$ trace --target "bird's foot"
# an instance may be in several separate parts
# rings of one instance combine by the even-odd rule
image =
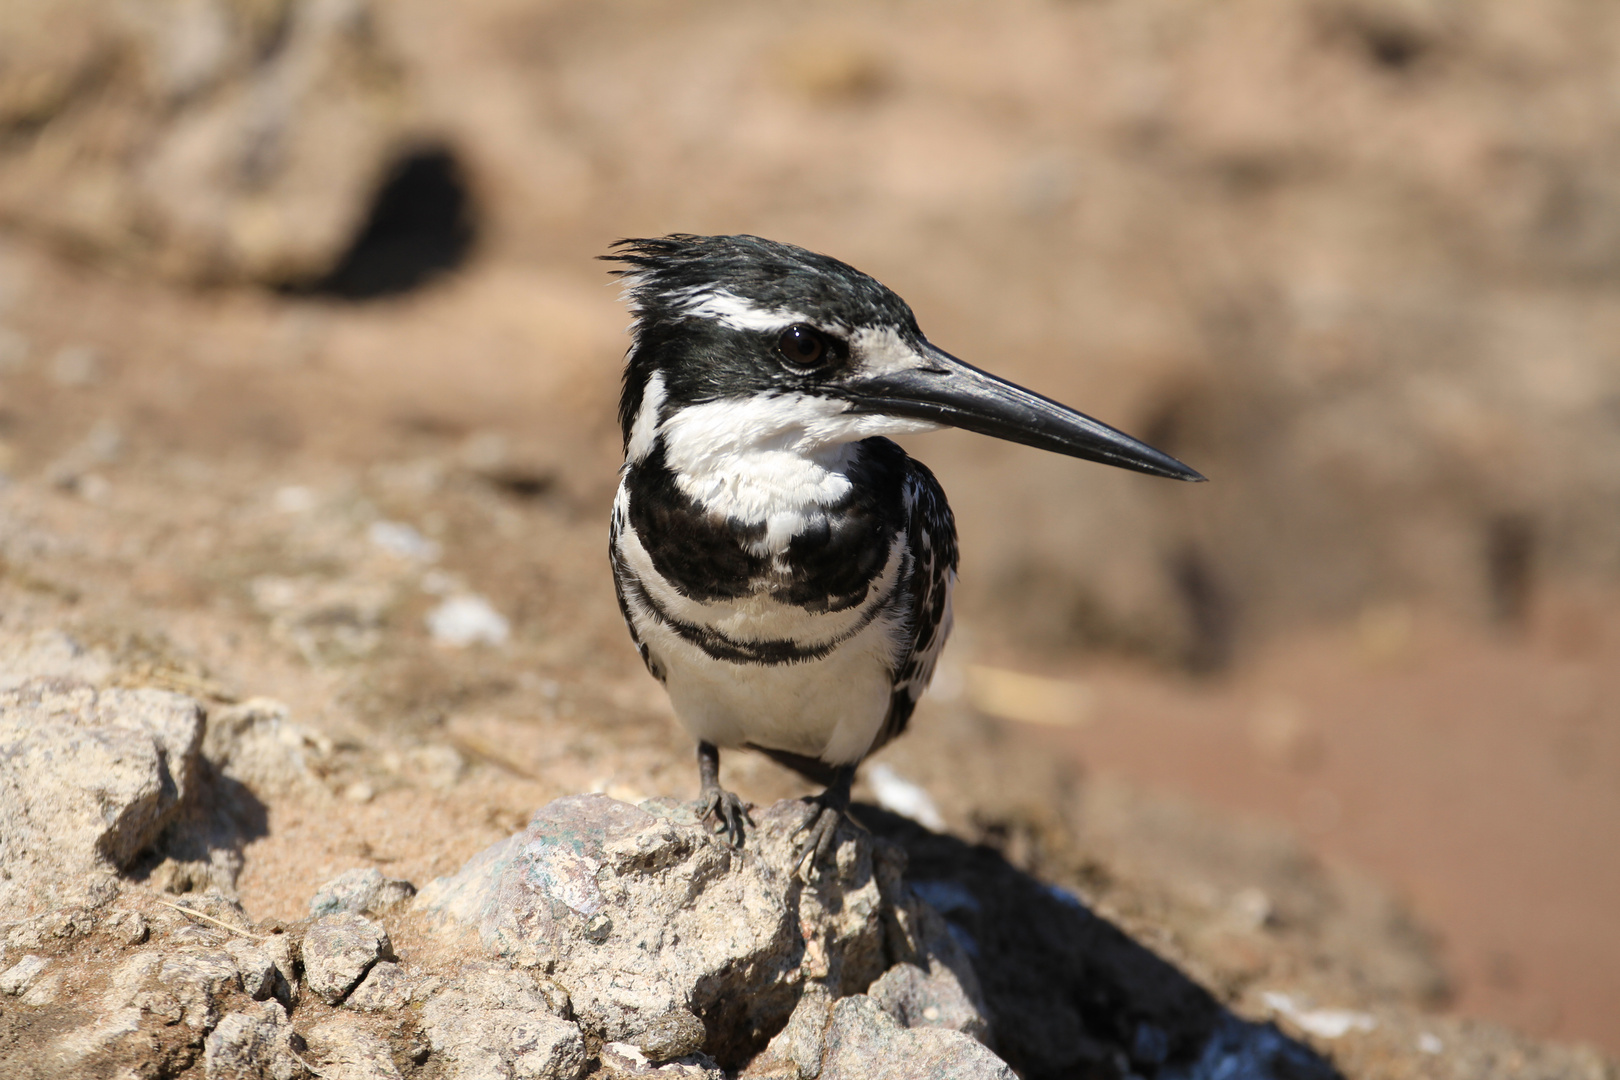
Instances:
[[[754,825],[743,799],[721,787],[719,779],[719,749],[713,744],[705,741],[698,744],[698,754],[701,787],[698,806],[700,821],[715,819],[714,833],[726,835],[734,847],[741,847],[745,838],[745,825]]]
[[[853,766],[841,770],[838,776],[823,793],[809,800],[815,809],[794,833],[795,837],[803,837],[794,855],[794,873],[802,880],[807,882],[818,864],[824,862],[831,851],[840,823],[847,815],[854,770]]]
[[[716,785],[705,785],[699,796],[699,819],[705,821],[714,818],[713,832],[724,834],[733,847],[742,847],[746,833],[745,825],[751,827],[754,823],[743,800],[736,794]]]

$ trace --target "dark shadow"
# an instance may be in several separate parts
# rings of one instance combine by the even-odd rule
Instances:
[[[398,159],[375,197],[368,218],[343,258],[324,278],[289,288],[293,294],[328,296],[357,302],[403,294],[463,265],[474,247],[477,232],[474,208],[461,165],[449,148],[431,145],[411,152]]]
[[[205,891],[213,887],[232,894],[243,863],[243,850],[249,842],[269,835],[267,806],[246,785],[218,771],[208,758],[198,755],[192,780],[193,792],[174,820],[164,830],[156,843],[129,868],[126,875],[172,893]]]
[[[1233,599],[1207,558],[1198,548],[1189,545],[1171,561],[1172,577],[1186,613],[1188,632],[1184,662],[1188,670],[1196,674],[1213,674],[1230,666],[1234,651],[1236,614]]]
[[[1485,532],[1486,584],[1494,617],[1500,623],[1514,628],[1523,626],[1529,611],[1532,595],[1536,535],[1532,520],[1524,514],[1503,514],[1488,521]]]
[[[907,883],[943,915],[974,962],[988,1006],[997,1052],[1026,1080],[1121,1080],[1129,1075],[1149,1080],[1341,1080],[1336,1068],[1308,1047],[1283,1035],[1274,1025],[1246,1022],[1225,1009],[1208,991],[1069,894],[1017,870],[992,849],[931,832],[908,819],[862,803],[853,814],[877,835],[900,845],[908,855]]]

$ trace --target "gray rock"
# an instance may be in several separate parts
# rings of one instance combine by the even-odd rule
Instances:
[[[800,999],[784,1028],[771,1040],[766,1049],[751,1065],[746,1075],[752,1079],[781,1078],[788,1080],[817,1080],[820,1074],[825,1048],[826,1029],[830,1018],[832,998],[825,988],[815,983],[805,985]]]
[[[110,937],[116,944],[127,946],[139,945],[147,940],[150,930],[147,922],[143,915],[136,911],[124,910],[115,913],[105,921],[104,926]]]
[[[284,979],[275,959],[256,942],[242,938],[233,938],[224,943],[225,951],[230,954],[238,969],[244,991],[255,1000],[263,1000],[284,995],[277,992],[283,985]]]
[[[868,990],[868,995],[896,1020],[905,1027],[938,1027],[963,1032],[983,1042],[988,1041],[989,1027],[987,1020],[964,991],[953,972],[936,960],[927,970],[910,963],[900,963],[889,969]]]
[[[157,690],[97,690],[84,683],[39,678],[0,693],[0,864],[7,868],[6,880],[0,882],[0,909],[64,879],[124,868],[155,841],[188,795],[204,724],[201,707],[188,697]]]
[[[339,1015],[330,1018],[312,1028],[307,1034],[312,1061],[317,1067],[322,1080],[400,1080],[401,1075],[393,1060],[388,1044],[352,1017]]]
[[[405,973],[399,964],[391,961],[379,960],[371,968],[359,985],[349,994],[343,1003],[348,1007],[368,1012],[396,1011],[405,1007],[409,1004],[421,980]]]
[[[291,1046],[292,1026],[280,1005],[271,1000],[225,1016],[204,1042],[204,1073],[208,1080],[294,1080],[305,1075]]]
[[[634,1036],[634,1045],[653,1062],[663,1062],[683,1057],[700,1050],[706,1040],[706,1031],[701,1020],[688,1010],[677,1008],[656,1018]]]
[[[904,1028],[868,995],[855,995],[835,1002],[826,1034],[826,1050],[818,1080],[1017,1080],[1011,1068],[982,1044],[959,1031],[932,1027]]]
[[[0,974],[0,994],[17,995],[22,994],[49,965],[50,961],[47,957],[31,954],[24,956]]]
[[[179,1005],[181,1017],[188,1026],[203,1031],[211,1030],[219,1022],[218,1001],[225,993],[241,988],[241,980],[234,959],[225,951],[192,948],[188,947],[165,955],[157,972],[157,981]]]
[[[723,1080],[724,1073],[713,1060],[702,1054],[691,1054],[660,1064],[651,1059],[638,1047],[628,1043],[615,1042],[604,1044],[599,1054],[600,1071],[597,1075],[607,1080]]]
[[[310,901],[309,909],[312,918],[339,912],[349,912],[365,915],[381,915],[411,900],[417,894],[414,885],[408,881],[386,877],[373,867],[346,871],[322,885]]]
[[[883,889],[898,887],[891,853],[852,828],[840,834],[836,860],[807,887],[791,875],[793,833],[808,811],[799,801],[785,801],[761,812],[747,849],[739,852],[718,841],[683,808],[659,803],[640,808],[599,795],[561,798],[538,811],[525,831],[475,857],[456,877],[436,880],[418,898],[416,908],[439,920],[447,932],[472,935],[492,952],[524,968],[543,968],[569,989],[580,1023],[606,1040],[634,1042],[660,1019],[679,1009],[694,1013],[722,1042],[705,1048],[721,1060],[736,1059],[757,1047],[754,1033],[779,1027],[793,1010],[803,979],[816,979],[834,990],[863,988],[884,968]]]
[[[305,983],[312,992],[329,1004],[337,1004],[362,980],[375,962],[393,954],[387,932],[380,925],[351,912],[322,917],[309,927],[302,942],[302,956]]]
[[[260,697],[217,711],[210,719],[201,751],[222,774],[247,786],[252,791],[268,794],[322,795],[326,792],[312,766],[331,751],[329,740],[289,719],[289,707],[273,699]]]
[[[298,999],[302,970],[302,954],[299,940],[295,935],[283,932],[272,932],[261,937],[256,946],[276,965],[278,976],[276,995],[290,1009]]]
[[[30,635],[0,634],[0,690],[13,689],[31,680],[39,678],[69,679],[98,686],[111,674],[112,666],[103,654],[87,649],[72,637],[60,631],[43,631]]]
[[[489,968],[473,970],[449,983],[422,1008],[421,1022],[434,1052],[445,1056],[447,1066],[446,1080],[505,1080],[574,1080],[583,1075],[588,1064],[584,1040],[578,1026],[555,1015],[537,980],[522,971]]]

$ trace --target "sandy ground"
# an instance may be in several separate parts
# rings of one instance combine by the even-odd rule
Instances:
[[[11,243],[3,251],[7,322],[30,346],[0,377],[12,534],[5,570],[12,625],[61,619],[77,633],[194,673],[231,695],[271,694],[337,740],[330,779],[357,824],[335,834],[325,813],[285,811],[249,850],[241,889],[251,911],[292,917],[314,881],[363,859],[417,881],[449,871],[550,797],[589,786],[631,798],[692,788],[689,748],[622,635],[601,550],[617,452],[610,414],[622,317],[591,275],[497,262],[407,301],[361,308],[233,295],[194,295],[104,276]],[[1544,1034],[1616,1047],[1620,818],[1619,626],[1605,592],[1546,595],[1522,634],[1486,632],[1422,610],[1384,609],[1270,644],[1221,677],[1197,678],[1079,653],[1034,663],[997,630],[1007,615],[967,602],[938,697],[888,759],[925,782],[951,822],[972,833],[1023,792],[1060,791],[1056,773],[1123,780],[1295,829],[1312,850],[1393,884],[1441,943],[1454,990],[1449,1007]],[[1067,681],[1076,695],[1054,725],[959,719],[973,663],[1038,672]],[[448,651],[428,643],[421,622],[447,585],[488,596],[514,625],[507,648]],[[350,637],[266,599],[267,578],[345,589]],[[364,530],[374,520],[407,521],[442,549],[433,565],[380,552]],[[766,762],[733,754],[727,777],[757,800],[804,790]],[[536,324],[569,363],[537,364],[523,352]],[[451,786],[474,764],[478,799],[433,795],[436,774]],[[63,349],[88,350],[90,374],[63,371]],[[954,739],[992,748],[967,770]],[[46,532],[59,539],[32,554],[16,544]],[[346,759],[344,745],[394,748]],[[964,573],[985,572],[970,549]],[[381,595],[368,622],[365,590]]]

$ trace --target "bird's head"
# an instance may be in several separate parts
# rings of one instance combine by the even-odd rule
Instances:
[[[806,453],[874,436],[956,427],[1050,451],[1185,481],[1205,478],[1174,458],[1083,414],[963,362],[929,343],[905,301],[871,277],[829,256],[752,236],[676,236],[619,241],[605,258],[619,263],[634,321],[620,409],[627,459],[644,458],[662,439],[735,450],[749,447]]]

